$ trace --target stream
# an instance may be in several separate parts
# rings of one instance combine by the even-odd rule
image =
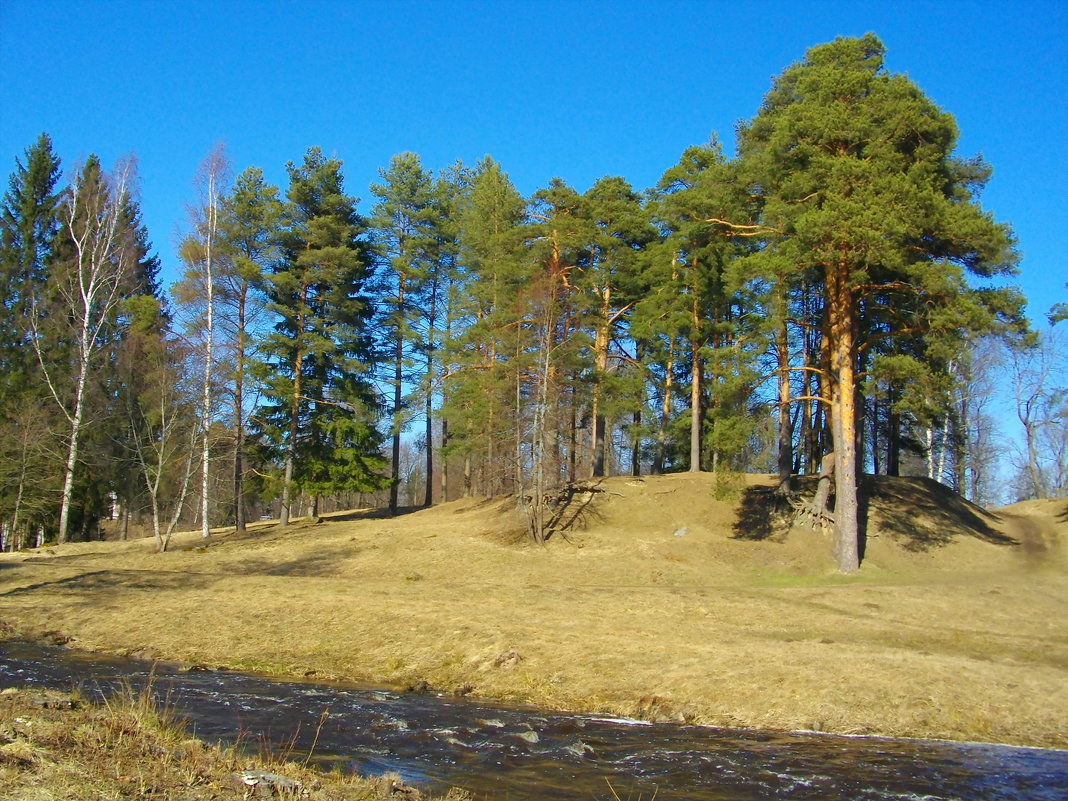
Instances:
[[[468,788],[476,799],[538,800],[599,799],[739,801],[743,799],[911,799],[1055,801],[1068,797],[1068,752],[983,744],[727,729],[642,722],[383,690],[340,683],[327,684],[185,668],[178,665],[110,657],[33,644],[0,642],[0,688],[33,686],[64,690],[77,688],[88,697],[111,693],[125,684],[136,691],[150,681],[154,695],[184,718],[194,735],[209,742],[236,742],[277,753],[292,748],[293,758],[302,758],[315,742],[312,760],[321,767],[370,775],[393,772],[422,789],[441,792],[450,786]]]

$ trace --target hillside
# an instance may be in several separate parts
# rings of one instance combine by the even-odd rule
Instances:
[[[826,535],[779,526],[768,476],[680,475],[609,479],[574,497],[562,516],[573,523],[540,548],[526,541],[512,499],[462,500],[390,519],[370,510],[334,515],[318,525],[261,523],[242,536],[219,530],[207,544],[193,533],[177,537],[174,551],[156,556],[149,541],[74,544],[0,557],[0,619],[9,635],[59,638],[74,647],[293,675],[345,678],[520,701],[564,708],[721,725],[954,738],[1066,747],[1068,742],[1068,578],[1064,543],[1068,529],[1068,501],[1030,502],[987,513],[926,479],[868,479],[865,486],[866,536],[862,570],[849,577],[834,573]]]

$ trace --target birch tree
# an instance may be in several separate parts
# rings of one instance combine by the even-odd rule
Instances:
[[[1068,492],[1068,338],[1063,330],[1052,327],[1025,344],[1009,348],[1008,366],[1016,415],[1023,434],[1024,445],[1020,471],[1025,478],[1023,485],[1028,496],[1038,498],[1064,497]]]
[[[91,155],[82,170],[75,174],[68,189],[62,214],[63,228],[60,235],[70,252],[70,258],[53,267],[48,298],[35,298],[32,319],[33,329],[32,344],[39,361],[48,391],[68,423],[66,453],[57,538],[60,543],[67,542],[74,482],[85,418],[87,388],[91,369],[104,343],[106,331],[116,320],[124,289],[131,272],[133,251],[126,246],[128,230],[122,225],[125,201],[134,173],[133,160],[122,161],[109,176],[105,176],[96,157]],[[63,324],[72,355],[71,365],[59,365],[44,353],[47,343],[40,323],[52,311],[53,323]]]
[[[197,412],[198,390],[192,353],[180,339],[163,331],[161,310],[158,301],[149,295],[142,295],[129,302],[130,332],[121,354],[122,368],[127,377],[125,398],[128,435],[126,445],[138,469],[148,503],[152,530],[157,553],[166,550],[183,511],[191,479],[196,467],[198,440],[202,440]]]
[[[216,286],[219,276],[219,240],[220,210],[229,168],[223,148],[220,144],[212,150],[199,166],[195,180],[200,198],[191,212],[194,229],[181,245],[181,256],[188,266],[180,294],[197,313],[187,324],[192,335],[200,340],[202,364],[200,402],[201,534],[204,539],[210,537],[211,509],[211,424],[215,405],[213,395],[215,352],[215,327]]]

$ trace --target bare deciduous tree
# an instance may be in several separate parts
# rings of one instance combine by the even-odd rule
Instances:
[[[1028,347],[1009,349],[1009,368],[1017,417],[1023,429],[1024,449],[1022,471],[1027,477],[1028,491],[1033,497],[1042,498],[1060,497],[1068,492],[1068,340],[1062,330],[1051,328],[1037,336],[1036,341]]]

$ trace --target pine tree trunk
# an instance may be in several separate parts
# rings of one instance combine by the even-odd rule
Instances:
[[[831,418],[835,465],[835,503],[834,552],[839,570],[844,573],[853,573],[859,568],[859,533],[856,446],[855,374],[856,340],[854,308],[852,293],[844,283],[847,270],[826,270],[827,312],[827,338],[830,345],[831,379]]]
[[[690,398],[691,410],[690,441],[690,457],[689,472],[693,473],[700,472],[701,468],[700,460],[701,452],[701,368],[699,356],[699,343],[693,342],[691,348],[692,361],[691,370],[691,394]]]
[[[449,443],[449,431],[448,420],[443,417],[441,421],[442,439],[442,455],[440,469],[440,502],[445,503],[449,501],[448,489],[448,458],[446,454],[446,449]]]
[[[433,409],[432,394],[428,389],[425,407],[426,423],[425,428],[426,450],[426,476],[423,507],[430,507],[433,503],[434,452],[433,433]]]
[[[886,474],[890,476],[900,476],[900,415],[893,409],[892,400],[888,404],[889,408],[887,415],[886,454]]]
[[[798,452],[795,458],[795,467],[794,472],[800,474],[803,470],[806,475],[811,474],[812,436],[812,387],[811,374],[807,368],[802,373],[801,395],[800,424],[798,443]],[[806,368],[811,367],[806,339],[804,346],[803,363]]]
[[[284,472],[282,505],[280,517],[280,526],[289,526],[293,499],[292,488],[297,440],[299,428],[299,417],[302,386],[302,377],[303,355],[302,350],[298,347],[294,362],[294,380],[293,395],[290,413],[290,424]],[[298,330],[303,330],[303,315],[298,317],[299,326]]]
[[[656,451],[652,468],[652,474],[658,475],[663,473],[666,453],[666,439],[671,407],[671,395],[673,387],[674,353],[674,344],[673,339],[669,344],[668,354],[665,369],[665,377],[660,414],[658,422]]]
[[[591,413],[593,421],[593,459],[591,476],[597,478],[605,476],[606,450],[606,420],[602,410],[602,401],[604,376],[607,371],[609,338],[610,290],[606,289],[602,297],[602,303],[595,333],[594,348],[594,363],[595,373]]]
[[[396,514],[398,510],[400,475],[401,434],[402,420],[401,416],[403,371],[403,326],[405,281],[403,275],[398,275],[398,297],[396,339],[394,353],[394,392],[392,436],[392,459],[389,510],[390,514]]]
[[[243,383],[245,360],[245,351],[246,307],[247,289],[243,285],[239,299],[237,335],[234,415],[234,429],[235,433],[233,482],[234,486],[234,509],[235,531],[239,533],[246,531],[246,524],[243,497],[243,477],[244,471],[243,458],[244,436]]]
[[[515,378],[515,415],[514,419],[515,429],[515,460],[513,480],[516,494],[522,496],[525,490],[522,453],[523,449],[523,437],[521,413],[522,409],[522,374],[517,366]],[[516,365],[520,364],[520,346],[517,341],[516,352]]]
[[[633,413],[632,423],[633,427],[632,447],[631,462],[631,475],[636,477],[640,476],[641,466],[641,411],[636,409]]]
[[[433,503],[434,452],[433,443],[433,364],[434,342],[434,323],[436,314],[437,292],[437,286],[436,281],[432,288],[430,302],[426,366],[426,395],[425,408],[426,424],[425,428],[426,448],[426,482],[424,502],[424,507],[430,507]]]
[[[691,399],[690,454],[689,472],[694,473],[701,471],[701,430],[702,426],[701,393],[701,377],[700,342],[697,338],[697,333],[700,329],[701,323],[698,301],[698,294],[694,290],[691,312]]]
[[[873,397],[872,401],[871,424],[870,430],[871,442],[872,468],[872,474],[877,476],[880,472],[881,458],[880,448],[881,446],[880,429],[880,417],[882,405],[879,403],[878,398]]]

